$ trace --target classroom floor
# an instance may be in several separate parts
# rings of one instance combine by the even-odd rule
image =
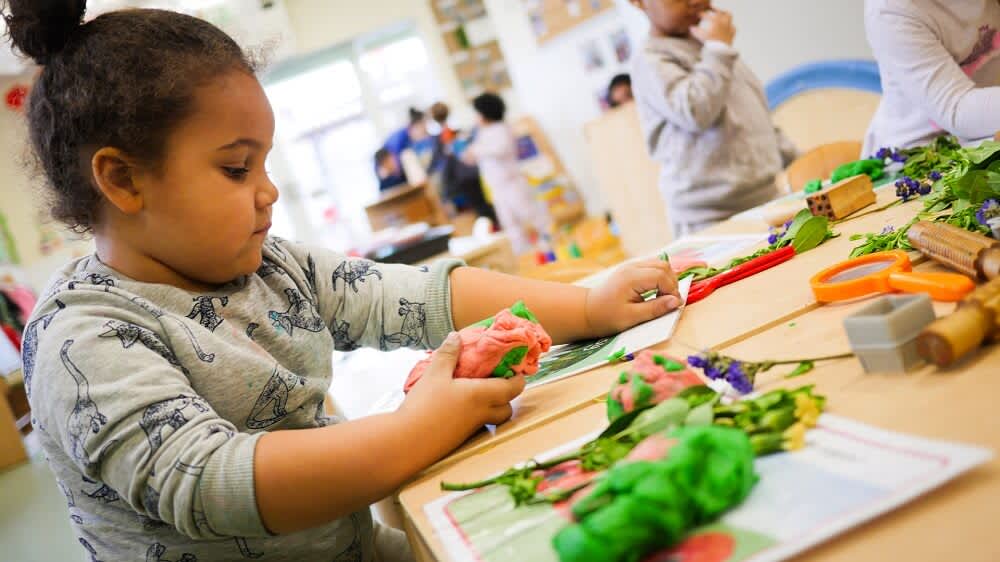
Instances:
[[[57,560],[81,560],[85,554],[72,531],[65,498],[57,486],[54,476],[47,466],[36,440],[30,436],[25,440],[32,458],[29,462],[0,473],[0,496],[3,500],[0,509],[0,559],[21,562],[49,562]]]

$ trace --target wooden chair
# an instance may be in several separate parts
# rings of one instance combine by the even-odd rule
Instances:
[[[787,183],[793,191],[801,190],[806,183],[814,179],[827,179],[833,170],[839,166],[859,159],[862,147],[861,142],[857,141],[841,141],[822,145],[810,150],[798,158],[789,165],[785,172]]]
[[[834,60],[810,63],[794,68],[772,80],[766,87],[768,101],[774,123],[784,131],[800,150],[807,151],[819,146],[844,139],[862,139],[881,98],[881,86],[878,68],[874,61],[858,60]]]

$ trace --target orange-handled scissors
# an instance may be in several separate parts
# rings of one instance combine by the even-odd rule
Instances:
[[[976,286],[969,277],[955,273],[933,272],[912,272],[912,267],[908,254],[902,249],[876,253],[845,261],[819,272],[811,278],[810,284],[818,302],[830,302],[848,300],[878,293],[902,292],[911,293],[927,293],[933,300],[946,301],[959,301]]]

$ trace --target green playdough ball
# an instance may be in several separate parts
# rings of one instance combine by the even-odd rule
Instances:
[[[612,562],[637,560],[652,551],[668,547],[679,541],[692,529],[713,520],[729,509],[743,501],[758,479],[753,469],[754,453],[746,434],[740,430],[715,426],[674,428],[667,436],[677,441],[664,459],[653,461],[621,461],[598,479],[591,492],[573,506],[572,512],[578,522],[563,529],[553,538],[553,545],[562,562],[581,562],[599,560]]]
[[[864,159],[842,165],[835,169],[831,175],[831,182],[836,183],[844,179],[858,175],[867,174],[873,180],[879,179],[884,174],[884,161],[876,159]]]

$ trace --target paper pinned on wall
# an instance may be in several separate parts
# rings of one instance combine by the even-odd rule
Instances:
[[[484,17],[464,23],[464,29],[468,42],[472,47],[476,47],[484,45],[496,39],[496,33],[488,17]]]

